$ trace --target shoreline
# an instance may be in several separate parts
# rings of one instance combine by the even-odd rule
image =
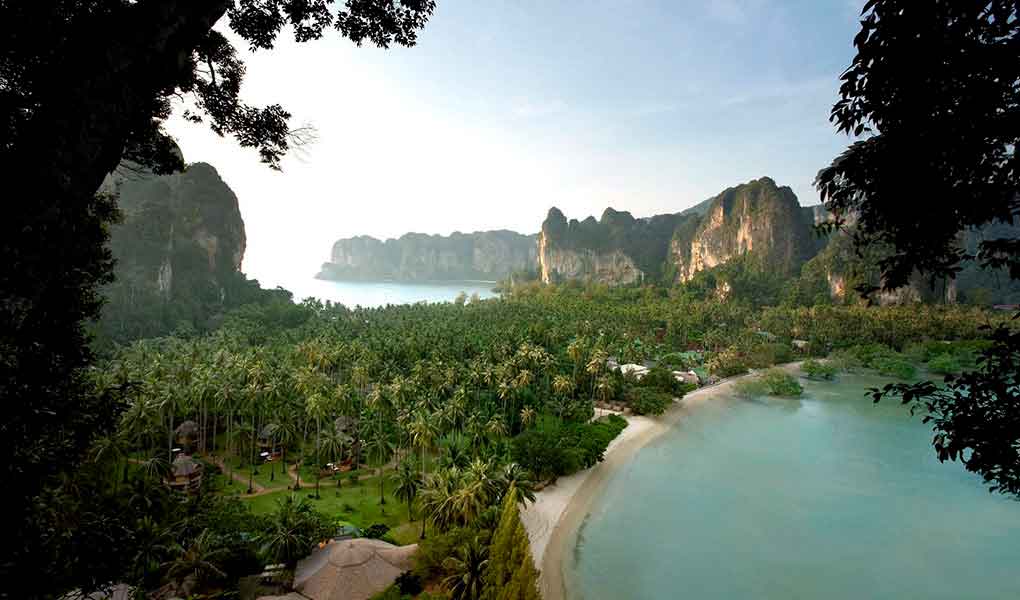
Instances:
[[[628,425],[606,450],[604,460],[591,468],[559,479],[556,483],[539,492],[534,503],[521,512],[521,520],[529,536],[533,558],[540,571],[539,582],[540,591],[544,600],[562,600],[567,597],[567,583],[563,575],[573,555],[571,547],[575,540],[579,529],[606,482],[619,468],[626,465],[639,450],[672,428],[685,416],[706,402],[726,393],[737,380],[756,374],[752,372],[721,381],[716,384],[694,390],[659,417],[627,416]],[[778,366],[788,370],[796,367],[800,362]]]

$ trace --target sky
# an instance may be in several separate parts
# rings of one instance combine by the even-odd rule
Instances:
[[[239,46],[248,68],[242,97],[253,105],[280,103],[293,114],[293,126],[311,124],[318,132],[318,142],[285,158],[281,173],[259,163],[256,153],[176,116],[166,123],[188,162],[210,162],[238,196],[249,241],[242,270],[271,287],[314,275],[338,238],[364,234],[386,239],[412,231],[433,234],[499,229],[536,233],[550,206],[557,206],[570,218],[598,217],[608,205],[639,217],[681,210],[737,184],[766,175],[793,189],[804,206],[819,202],[811,181],[849,142],[827,121],[842,71],[850,64],[862,0],[439,0],[436,12],[412,48],[357,47],[332,31],[321,41],[298,44],[284,36],[273,50],[253,52]]]

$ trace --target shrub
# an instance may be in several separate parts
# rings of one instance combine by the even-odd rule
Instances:
[[[770,394],[777,396],[793,397],[800,396],[803,390],[800,384],[794,376],[787,372],[781,369],[770,369],[762,375],[762,379],[768,389]]]
[[[400,574],[395,581],[395,585],[399,588],[401,594],[404,594],[414,596],[420,593],[423,588],[421,580],[418,576],[413,573],[408,571]]]
[[[812,359],[808,359],[801,364],[801,369],[808,378],[819,380],[830,380],[834,379],[837,373],[837,367],[827,362],[823,362]]]
[[[635,385],[645,388],[649,388],[667,394],[674,395],[679,393],[681,383],[674,376],[671,370],[663,366],[656,366],[648,371]]]
[[[388,525],[380,523],[375,523],[363,530],[362,537],[373,539],[379,539],[386,535],[390,528]]]
[[[789,345],[773,342],[758,344],[752,347],[748,352],[746,362],[749,367],[754,368],[764,368],[783,363],[792,361],[794,357],[792,350]]]
[[[627,402],[632,411],[640,415],[658,415],[663,413],[672,403],[672,395],[654,388],[644,387],[632,387],[627,392]]]
[[[914,365],[904,359],[897,356],[883,356],[875,359],[871,365],[871,367],[877,370],[880,374],[901,379],[909,379],[913,378],[916,372]]]
[[[392,585],[381,592],[380,592],[372,596],[369,600],[403,600],[404,595],[402,593],[400,589],[397,585]]]
[[[853,372],[865,366],[861,362],[850,350],[845,349],[833,352],[828,358],[828,364],[832,365],[838,372]]]
[[[936,356],[929,361],[928,367],[931,372],[944,375],[951,374],[957,374],[961,372],[963,368],[958,359],[952,354],[947,353]]]
[[[420,580],[428,581],[444,573],[443,563],[444,559],[455,554],[456,548],[465,544],[477,534],[474,530],[467,528],[454,528],[445,532],[439,533],[433,533],[419,542],[418,549],[414,557],[415,566],[413,572]]]
[[[751,398],[767,395],[769,391],[763,380],[757,377],[749,377],[738,380],[733,386],[734,393],[740,397]]]
[[[734,384],[734,391],[739,396],[750,398],[768,395],[791,397],[799,396],[803,390],[796,378],[782,369],[770,369],[762,374],[741,379]]]
[[[748,366],[744,359],[734,351],[729,349],[716,354],[707,364],[708,371],[712,374],[722,378],[745,374],[748,372]]]
[[[516,462],[540,479],[570,474],[582,468],[589,468],[603,459],[605,449],[626,425],[626,420],[616,415],[610,415],[590,423],[566,423],[559,419],[549,416],[540,417],[535,425],[513,438],[511,445],[511,455]]]
[[[690,369],[701,364],[702,360],[700,353],[696,352],[673,352],[662,356],[659,360],[660,364],[675,370],[685,370]]]

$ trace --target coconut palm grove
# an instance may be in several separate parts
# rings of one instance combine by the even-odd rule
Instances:
[[[0,160],[10,199],[0,232],[0,424],[10,532],[0,546],[1,597],[82,600],[511,600],[569,598],[1017,598],[1020,588],[1020,469],[1020,335],[1019,6],[1013,1],[871,0],[812,7],[773,2],[636,3],[631,17],[592,7],[497,7],[433,0],[125,0],[0,2]],[[307,195],[305,178],[329,182],[329,199],[294,231],[267,200],[281,181]],[[735,56],[760,74],[799,68],[809,83],[780,87],[754,79],[738,98],[712,96],[715,84],[734,89]],[[706,156],[677,155],[694,187],[672,190],[657,135],[689,138]],[[681,62],[701,77],[634,109],[630,75],[666,86]],[[455,165],[471,182],[494,174],[520,203],[501,201],[503,191],[434,177],[416,162]],[[241,90],[246,77],[271,100],[296,73],[309,88],[292,109]],[[755,23],[787,23],[800,50],[743,35]],[[739,158],[755,179],[734,168],[705,134],[731,140],[733,126],[747,131]],[[296,292],[258,280],[273,258],[302,273]],[[506,122],[480,116],[500,105],[484,86],[515,86]],[[593,118],[629,132],[598,143]],[[585,154],[584,143],[621,159],[610,166]],[[648,149],[639,177],[628,179],[632,153]],[[596,220],[606,188],[627,187]],[[321,266],[293,250],[313,238]],[[488,57],[505,83],[472,71]],[[361,231],[331,220],[335,202]],[[314,162],[320,138],[327,143],[329,166]],[[820,116],[794,108],[822,97]],[[490,138],[498,155],[474,162]],[[561,129],[573,150],[548,137]],[[627,119],[655,119],[654,131]],[[544,144],[564,156],[551,165]],[[774,168],[790,185],[759,173]]]

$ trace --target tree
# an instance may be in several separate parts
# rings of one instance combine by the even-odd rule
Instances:
[[[483,597],[488,600],[537,600],[541,598],[538,588],[538,571],[535,567],[527,534],[520,520],[516,498],[510,493],[504,498],[499,524],[492,538],[488,568],[485,578],[485,593]]]
[[[1020,279],[1020,239],[994,237],[982,240],[973,254],[966,253],[959,239],[971,229],[988,224],[1012,224],[1020,214],[1020,156],[1016,151],[1020,138],[1020,8],[1014,0],[951,1],[869,0],[864,8],[861,29],[853,41],[858,53],[842,77],[840,96],[830,116],[841,132],[867,137],[856,142],[819,173],[816,184],[828,209],[837,216],[828,228],[848,228],[857,247],[880,241],[892,250],[880,263],[883,289],[892,290],[905,284],[917,273],[931,277],[954,277],[966,262],[975,261],[987,269],[1005,268],[1012,279]],[[982,354],[982,368],[952,381],[944,394],[927,385],[889,385],[875,397],[900,396],[905,403],[927,411],[935,433],[934,444],[940,460],[958,460],[992,484],[992,490],[1020,495],[1020,393],[1016,385],[1020,339],[1002,327],[993,335],[994,345]],[[912,197],[925,200],[923,208],[907,200]]]
[[[182,548],[177,558],[163,565],[167,570],[167,576],[177,583],[177,587],[186,595],[190,595],[193,590],[211,577],[225,577],[225,573],[217,563],[224,559],[227,552],[226,548],[215,548],[211,534],[208,530],[203,530],[186,548]]]
[[[479,600],[483,594],[485,572],[488,565],[488,549],[481,541],[477,535],[466,544],[458,548],[455,556],[447,557],[442,563],[448,574],[442,583],[450,592],[451,600]]]
[[[414,466],[409,460],[402,461],[393,476],[395,484],[394,494],[396,498],[403,502],[407,505],[409,521],[413,520],[412,509],[413,503],[417,496],[422,483],[422,481]]]
[[[300,43],[322,37],[331,26],[356,43],[411,45],[435,8],[434,0],[349,0],[338,10],[327,0],[212,0],[204,2],[173,0],[60,0],[49,2],[4,2],[0,10],[0,178],[11,183],[7,197],[22,199],[11,204],[0,224],[0,387],[6,411],[0,434],[4,481],[19,493],[9,498],[15,527],[0,549],[0,574],[32,583],[33,588],[47,596],[47,565],[64,563],[64,559],[47,555],[52,532],[43,531],[34,517],[39,505],[33,500],[57,475],[75,468],[95,436],[110,433],[121,407],[116,388],[97,391],[89,383],[84,369],[93,362],[85,325],[99,316],[101,301],[96,289],[111,279],[112,259],[104,244],[117,212],[113,197],[96,193],[105,177],[124,159],[160,174],[182,168],[181,159],[162,127],[176,99],[186,97],[191,107],[186,116],[193,121],[206,120],[217,134],[234,136],[241,146],[256,149],[264,162],[275,168],[290,146],[301,141],[301,132],[288,127],[288,114],[281,106],[252,107],[239,100],[245,66],[225,35],[212,27],[226,14],[228,27],[254,49],[271,49],[285,26]]]

